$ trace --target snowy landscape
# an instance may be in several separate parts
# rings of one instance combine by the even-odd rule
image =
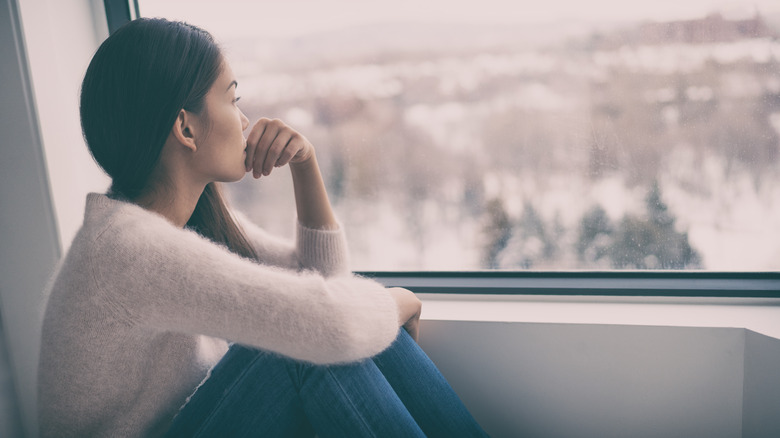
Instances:
[[[717,13],[693,19],[664,22],[635,22],[596,28],[561,26],[531,41],[511,26],[461,28],[395,24],[357,27],[283,39],[239,38],[223,42],[240,83],[241,106],[249,118],[279,117],[308,137],[315,145],[333,204],[347,231],[355,270],[593,269],[703,269],[723,271],[767,271],[780,269],[780,37],[776,20],[756,12],[735,19]],[[256,182],[249,178],[228,188],[232,202],[262,226],[290,236],[295,212],[290,179],[284,171]]]

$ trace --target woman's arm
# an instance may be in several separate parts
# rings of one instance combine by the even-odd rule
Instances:
[[[273,351],[292,357],[317,363],[333,363],[354,361],[377,354],[389,345],[395,337],[402,318],[395,294],[374,281],[348,276],[326,278],[310,273],[295,273],[258,264],[240,257],[190,231],[172,227],[163,218],[135,217],[126,213],[120,223],[108,227],[90,248],[91,267],[88,272],[107,308],[115,311],[118,319],[132,325],[144,326],[158,330],[208,335]]]
[[[293,180],[299,222],[305,227],[317,230],[333,230],[339,227],[332,210],[318,165],[313,145],[302,135],[277,119],[262,118],[253,126],[247,139],[247,151],[246,166],[247,172],[252,171],[255,178],[269,175],[274,168],[290,164]]]
[[[251,171],[255,178],[270,175],[274,168],[289,164],[293,180],[298,220],[296,253],[292,254],[300,264],[294,268],[313,269],[326,276],[349,273],[347,250],[345,240],[331,207],[317,161],[313,145],[303,136],[278,119],[262,118],[255,123],[247,138],[247,155],[245,163],[247,172]],[[250,234],[257,236],[259,241],[254,243],[262,253],[265,247],[261,234],[250,230]],[[296,261],[283,257],[279,261],[285,262]],[[277,245],[266,249],[281,248]]]
[[[270,175],[274,167],[280,167],[289,163],[292,173],[299,224],[311,230],[338,230],[339,226],[333,213],[318,165],[313,145],[303,136],[279,120],[260,119],[252,129],[247,139],[247,150],[246,169],[253,172],[255,178]],[[421,303],[411,291],[394,287],[389,291],[398,308],[399,321],[416,341],[418,333],[418,323],[420,315]]]
[[[330,204],[313,148],[310,156],[303,161],[291,162],[290,166],[293,180],[298,218],[302,225],[310,229],[331,230],[339,228]]]
[[[297,222],[295,241],[285,239],[267,232],[253,223],[243,215],[234,211],[234,215],[250,243],[255,249],[260,263],[292,270],[313,270],[326,277],[338,275],[346,275],[350,273],[346,240],[342,229],[332,230],[318,230],[307,228]]]

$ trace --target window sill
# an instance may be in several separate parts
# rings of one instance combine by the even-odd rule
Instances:
[[[585,324],[650,326],[743,328],[780,339],[780,273],[647,272],[649,271],[615,272],[498,272],[366,272],[360,273],[389,286],[405,287],[416,293],[424,302],[422,320],[433,320]]]

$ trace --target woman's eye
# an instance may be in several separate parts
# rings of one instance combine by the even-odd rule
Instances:
[[[234,104],[238,102],[241,98],[240,96],[237,96],[233,101]]]

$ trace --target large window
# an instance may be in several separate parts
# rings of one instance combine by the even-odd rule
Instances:
[[[356,270],[599,269],[687,269],[758,271],[780,271],[780,4],[774,0],[724,4],[717,0],[635,2],[552,0],[543,4],[496,0],[478,2],[426,1],[361,2],[356,0],[263,2],[140,1],[140,15],[186,20],[210,30],[223,46],[238,77],[242,108],[252,121],[264,116],[281,118],[308,137],[316,147],[331,199],[348,233]],[[286,171],[229,186],[232,202],[263,227],[281,234],[291,234],[294,211],[291,182]]]

